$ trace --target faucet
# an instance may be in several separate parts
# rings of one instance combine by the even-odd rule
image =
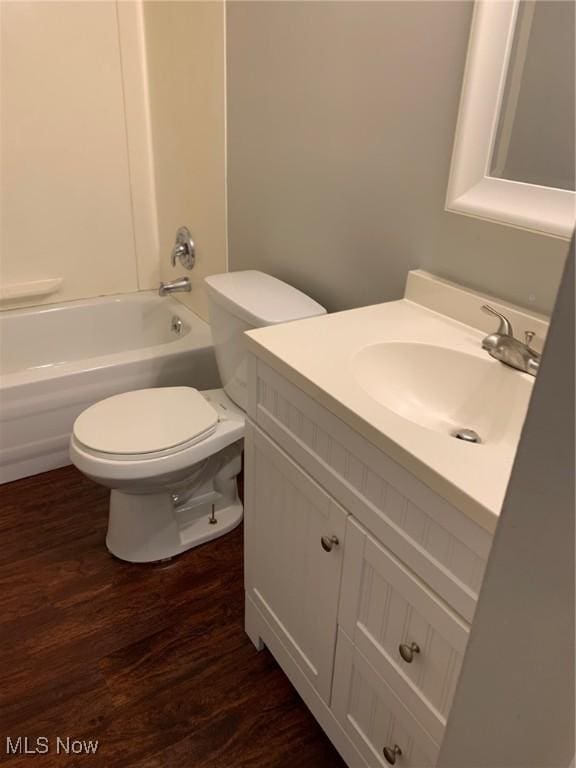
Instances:
[[[192,285],[188,277],[182,277],[171,281],[165,282],[161,282],[158,291],[159,296],[166,296],[172,293],[181,292],[190,292],[192,288]]]
[[[534,376],[538,373],[541,355],[530,347],[535,334],[531,331],[525,331],[525,342],[522,342],[514,337],[512,326],[509,320],[489,305],[483,305],[482,310],[497,317],[501,321],[497,331],[485,337],[482,342],[482,346],[492,357],[509,366]]]

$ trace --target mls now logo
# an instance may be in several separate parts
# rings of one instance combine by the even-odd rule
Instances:
[[[74,755],[87,754],[96,754],[99,744],[98,740],[87,740],[75,739],[71,737],[57,737],[52,745],[50,739],[45,736],[41,736],[34,738],[24,736],[12,737],[8,736],[6,739],[5,751],[7,755],[41,755],[54,751],[58,754]]]

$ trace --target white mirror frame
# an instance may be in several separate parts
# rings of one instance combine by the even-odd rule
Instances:
[[[520,0],[476,0],[464,77],[446,200],[446,210],[542,233],[568,240],[572,237],[576,219],[576,193],[572,191],[542,186],[490,176],[490,168],[516,24]]]

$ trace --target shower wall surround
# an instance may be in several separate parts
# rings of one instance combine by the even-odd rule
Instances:
[[[175,2],[146,0],[144,6],[151,120],[153,138],[160,253],[160,271],[162,280],[171,280],[186,273],[179,263],[172,269],[168,258],[177,228],[184,224],[189,226],[196,244],[196,264],[191,274],[192,293],[174,295],[204,318],[208,316],[202,278],[207,275],[227,271],[226,220],[225,111],[225,14],[223,0]]]
[[[5,309],[156,288],[160,279],[176,276],[170,271],[169,256],[177,226],[189,225],[197,244],[197,264],[192,276],[193,292],[182,300],[203,317],[207,317],[201,277],[226,270],[224,14],[224,2],[154,2],[102,0],[98,2],[21,1],[1,3],[2,140],[0,177],[2,188],[0,272],[0,309]],[[39,289],[51,292],[6,300],[6,295]]]
[[[31,282],[61,278],[62,282],[57,292],[0,302],[1,309],[108,294],[129,292],[152,287],[159,280],[154,199],[146,102],[140,6],[136,3],[96,2],[76,3],[22,1],[1,3],[2,139],[1,161],[2,207],[0,267],[0,294],[26,287]]]

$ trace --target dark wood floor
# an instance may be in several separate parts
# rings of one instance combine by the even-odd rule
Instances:
[[[343,768],[343,763],[269,653],[256,651],[243,631],[242,529],[190,552],[163,566],[134,566],[112,559],[104,546],[108,492],[82,477],[75,469],[70,467],[0,486],[0,765],[74,766],[160,768]],[[49,737],[51,750],[47,755],[5,757],[6,736]],[[99,740],[96,756],[56,755],[55,737]]]

